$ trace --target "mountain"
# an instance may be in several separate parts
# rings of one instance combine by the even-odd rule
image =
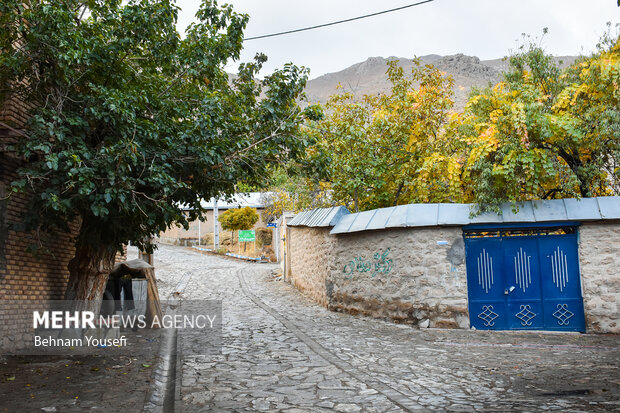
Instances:
[[[344,91],[353,93],[357,98],[367,94],[390,93],[390,84],[386,76],[387,62],[396,59],[406,72],[410,74],[413,63],[411,59],[392,57],[387,58],[379,57],[370,57],[366,61],[355,64],[341,71],[324,75],[308,81],[306,89],[307,98],[310,103],[325,103],[331,95]],[[431,64],[454,78],[455,102],[455,109],[460,110],[464,107],[470,90],[473,86],[482,87],[499,82],[508,65],[505,59],[481,60],[477,57],[460,54],[446,56],[434,55],[427,55],[419,58],[422,65]],[[573,62],[577,58],[573,56],[556,57],[563,67]],[[337,85],[341,85],[343,89],[339,90]]]

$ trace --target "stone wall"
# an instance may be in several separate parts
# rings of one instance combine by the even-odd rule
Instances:
[[[581,276],[586,322],[586,328],[588,332],[620,333],[620,222],[604,223],[583,223],[580,228],[579,247]]]
[[[328,234],[331,228],[288,227],[289,231],[288,242],[288,262],[290,266],[288,274],[292,283],[299,289],[304,292],[321,305],[328,306],[326,282],[330,271],[333,267],[332,263],[334,259],[332,253],[336,239]]]
[[[327,285],[329,309],[388,319],[401,323],[431,327],[468,328],[469,324],[468,313],[464,242],[461,228],[415,228],[363,232],[336,236],[338,241],[333,252],[335,258],[331,263]]]

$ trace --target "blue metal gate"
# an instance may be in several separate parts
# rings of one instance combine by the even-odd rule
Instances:
[[[585,331],[585,323],[580,281],[577,245],[577,226],[555,226],[536,228],[499,228],[471,227],[465,229],[466,260],[469,303],[470,325],[478,329],[493,329],[500,330],[515,329]]]

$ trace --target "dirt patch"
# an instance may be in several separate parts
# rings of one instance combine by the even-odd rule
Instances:
[[[140,347],[133,356],[123,355],[109,356],[105,354],[105,348],[95,350],[96,354],[85,356],[18,356],[0,358],[0,412],[24,412],[39,411],[44,407],[54,408],[59,412],[81,412],[91,409],[95,411],[141,411],[151,383],[151,376],[159,347],[159,330],[148,330],[132,336],[129,343]]]

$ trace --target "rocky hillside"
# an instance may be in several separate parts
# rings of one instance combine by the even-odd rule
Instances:
[[[339,72],[326,74],[308,82],[306,90],[306,94],[310,103],[323,103],[327,101],[328,97],[338,92],[337,88],[339,84],[343,87],[342,91],[351,92],[360,97],[366,94],[375,94],[389,91],[390,87],[386,74],[388,60],[397,59],[406,72],[410,73],[413,63],[411,59],[391,57],[387,58],[379,57],[370,57],[366,61],[355,64]],[[502,71],[506,69],[507,63],[502,59],[488,60],[482,61],[477,57],[459,54],[448,56],[430,55],[419,57],[422,65],[431,64],[453,77],[455,82],[455,105],[458,110],[462,109],[466,102],[468,94],[472,86],[482,87],[497,83],[501,78]],[[574,61],[575,57],[557,57],[564,65]]]

